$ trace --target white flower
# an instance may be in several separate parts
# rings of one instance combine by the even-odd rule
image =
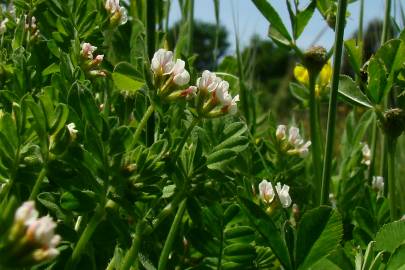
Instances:
[[[297,149],[300,156],[301,157],[303,158],[307,156],[309,152],[309,146],[311,145],[311,141],[308,141],[304,144],[303,144]]]
[[[378,196],[382,196],[382,195],[384,191],[384,178],[381,176],[373,176],[372,181],[372,186],[373,190],[377,191],[378,192]]]
[[[70,136],[73,139],[71,140],[75,140],[77,136],[78,130],[77,131],[75,123],[71,122],[73,123],[69,123],[67,126]]]
[[[7,29],[6,25],[9,20],[7,19],[9,18],[6,18],[0,22],[0,34],[4,34],[5,33]]]
[[[202,73],[202,77],[198,78],[197,81],[197,85],[198,89],[203,90],[207,90],[210,92],[211,92],[215,91],[218,85],[222,80],[220,78],[216,77],[216,74],[207,70],[206,70]]]
[[[37,210],[35,209],[35,205],[34,201],[27,201],[22,204],[16,211],[15,216],[15,221],[18,222],[22,223],[26,226],[28,226],[34,222],[37,218],[39,214]]]
[[[236,96],[232,98],[232,96],[228,93],[224,100],[223,104],[224,106],[222,110],[226,112],[227,112],[232,115],[236,114],[237,110],[237,103],[239,100],[239,95],[236,95]]]
[[[363,157],[361,163],[366,165],[369,166],[370,166],[371,160],[371,151],[368,145],[368,144],[365,143],[362,149],[362,153]]]
[[[228,91],[229,87],[229,83],[226,81],[220,81],[217,86],[215,90],[215,95],[221,104],[226,105],[225,103],[230,103],[229,100],[230,98],[232,101],[232,97],[229,95]]]
[[[269,204],[274,200],[275,194],[270,182],[264,179],[259,185],[259,191],[261,199],[266,203]],[[280,182],[278,182],[275,187],[277,191],[281,203],[284,208],[286,208],[290,206],[292,202],[291,198],[289,194],[289,185],[283,185],[282,187]]]
[[[93,46],[89,43],[82,43],[81,48],[80,54],[85,58],[89,59],[93,59],[93,54],[97,47]]]
[[[127,10],[123,7],[122,6],[119,10],[120,18],[119,24],[121,25],[125,24],[128,20]]]
[[[284,125],[278,125],[276,132],[276,136],[278,140],[284,140],[286,137],[286,128],[288,128]]]
[[[173,70],[175,64],[173,61],[173,53],[164,49],[159,49],[159,50],[155,52],[151,62],[151,68],[155,75],[159,76],[164,75],[170,74]]]
[[[110,13],[114,13],[118,11],[119,11],[120,7],[119,0],[107,0],[105,4],[105,9]]]
[[[190,76],[187,70],[185,70],[185,63],[183,60],[179,59],[177,59],[176,62],[173,67],[172,74],[174,77],[173,76],[173,81],[176,85],[181,86],[185,85],[185,84],[189,83],[190,79]]]
[[[289,143],[295,146],[301,144],[302,144],[302,140],[300,135],[299,133],[299,129],[296,127],[291,127],[289,130],[289,135],[288,139]]]

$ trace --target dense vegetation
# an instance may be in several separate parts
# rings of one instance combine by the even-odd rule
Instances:
[[[178,0],[181,11],[180,21],[169,26],[171,0],[63,0],[2,0],[0,27],[0,269],[160,269],[389,269],[405,269],[405,184],[404,180],[405,142],[405,40],[403,8],[400,1],[386,0],[384,23],[373,22],[363,36],[363,12],[367,12],[365,1],[332,0],[286,1],[290,17],[282,20],[269,0],[251,0],[258,12],[269,21],[269,40],[254,38],[246,48],[241,48],[237,37],[230,37],[220,22],[220,0],[214,0],[216,24],[196,22],[194,18],[194,0]],[[315,12],[319,12],[336,35],[333,48],[298,48],[297,42]],[[348,4],[360,3],[359,28],[353,39],[343,40]],[[236,40],[236,55],[227,55],[228,37]],[[376,39],[374,29],[381,29],[381,37]]]

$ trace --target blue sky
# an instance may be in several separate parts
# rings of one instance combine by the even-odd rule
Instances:
[[[234,51],[235,43],[234,18],[236,19],[236,23],[242,45],[247,45],[252,35],[257,34],[263,39],[267,38],[268,23],[250,0],[220,0],[220,17],[221,23],[229,30],[229,40],[231,44],[230,52]],[[325,23],[320,14],[316,12],[298,41],[298,46],[304,49],[309,47],[319,33],[325,29]],[[195,19],[208,22],[215,22],[214,7],[212,0],[195,0]],[[384,13],[385,0],[365,0],[364,25],[371,20],[377,18],[383,19]],[[348,10],[350,14],[345,32],[345,38],[350,37],[357,28],[359,12],[359,1],[349,5]],[[284,0],[270,0],[270,2],[278,12],[283,21],[289,26],[288,14]],[[321,45],[329,49],[333,43],[334,37],[334,33],[328,27],[316,45]],[[179,5],[177,0],[173,0],[170,15],[170,22],[172,23],[180,17]],[[301,1],[305,4],[309,1]],[[393,0],[398,2],[402,0]]]

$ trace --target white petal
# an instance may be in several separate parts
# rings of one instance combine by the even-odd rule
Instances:
[[[186,84],[190,81],[190,76],[188,72],[189,71],[184,70],[181,74],[175,75],[173,81],[176,85],[181,86],[185,85]]]

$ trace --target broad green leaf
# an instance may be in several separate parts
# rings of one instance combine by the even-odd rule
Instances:
[[[60,72],[60,68],[59,64],[53,63],[50,65],[42,71],[42,76],[46,76],[57,72]]]
[[[126,62],[122,62],[118,64],[117,64],[112,74],[112,78],[116,87],[120,90],[125,91],[135,92],[142,88],[145,84],[142,78],[142,74],[134,67],[130,64]]]
[[[357,44],[357,43],[356,39],[352,39],[344,42],[345,49],[350,63],[355,73],[355,74],[359,75],[360,73],[360,69],[362,66],[362,45]]]
[[[363,94],[363,93],[357,85],[349,76],[345,75],[340,75],[339,86],[339,95],[352,104],[357,105],[363,106],[368,108],[372,108],[373,107],[367,96]]]
[[[389,260],[387,266],[386,270],[405,270],[405,244],[403,244],[394,251]]]
[[[294,35],[295,35],[295,39],[298,39],[307,25],[309,21],[312,17],[316,6],[316,2],[317,1],[313,0],[309,4],[304,10],[300,11],[296,14],[296,21]]]
[[[298,269],[308,269],[317,262],[328,255],[337,248],[342,237],[343,233],[343,228],[340,214],[335,210],[329,207],[322,206],[305,213],[298,227],[297,236],[295,256]]]
[[[249,219],[251,223],[256,229],[268,242],[273,252],[279,260],[283,267],[288,270],[293,269],[288,249],[285,241],[282,237],[282,233],[280,229],[276,226],[272,219],[257,205],[251,201],[245,198],[239,198],[241,204],[241,208],[244,213]]]
[[[315,263],[310,269],[313,270],[345,270],[343,269],[342,269],[331,261],[325,258],[326,259],[322,259]]]
[[[207,160],[207,167],[211,169],[220,169],[223,165],[227,163],[231,160],[235,158],[236,154],[233,150],[227,149],[223,149],[216,151],[208,155]]]
[[[93,210],[96,206],[95,198],[95,194],[93,192],[87,191],[69,191],[71,192],[67,192],[63,193],[60,199],[60,204],[63,209],[68,210],[80,212],[89,212]]]
[[[399,221],[395,221],[384,225],[378,232],[375,238],[376,244],[376,249],[386,251],[392,253],[401,245],[405,243],[405,220],[401,220]]]
[[[386,85],[387,82],[386,71],[382,63],[376,57],[372,57],[369,61],[368,70],[368,85],[367,92],[370,99],[371,99],[374,104],[378,104],[381,102],[384,95],[384,89]]]
[[[281,19],[277,12],[270,3],[266,0],[252,0],[252,1],[266,19],[270,22],[271,26],[279,32],[281,36],[288,40],[289,41],[291,41],[291,37],[288,32]]]

